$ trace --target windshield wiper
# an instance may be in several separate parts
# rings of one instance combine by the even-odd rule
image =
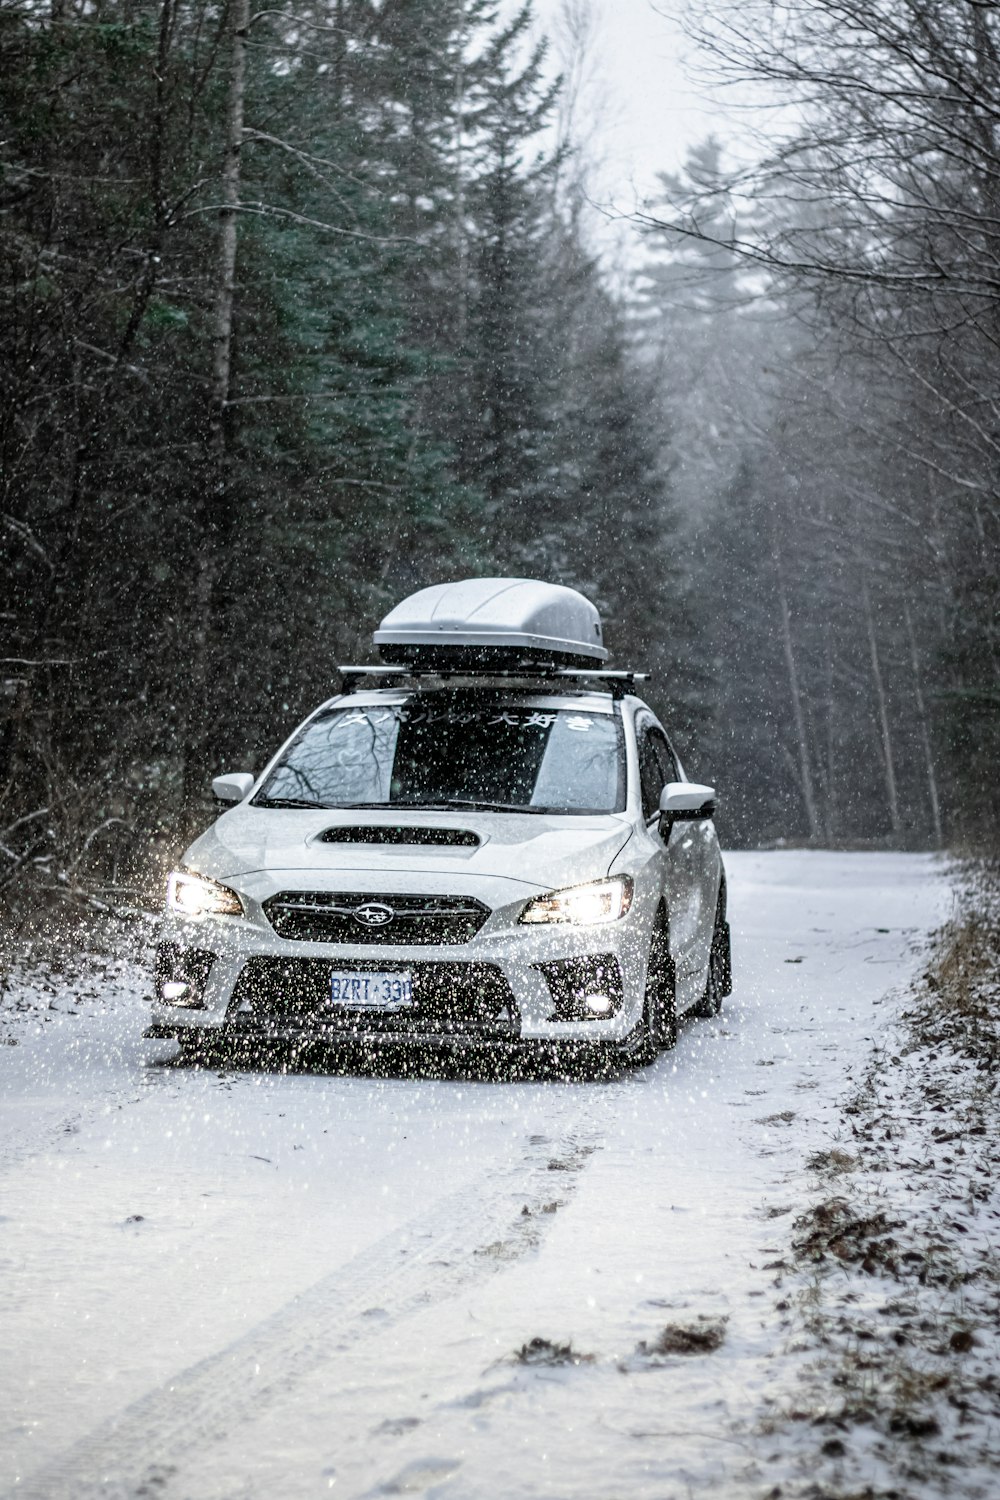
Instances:
[[[428,801],[416,800],[370,801],[330,804],[331,810],[374,810],[393,812],[399,809],[426,810],[431,811],[437,810],[446,811],[459,807],[463,808],[482,805],[456,799],[446,800],[437,799]]]
[[[271,809],[272,808],[329,809],[329,805],[305,799],[290,797],[277,797],[273,798],[262,796],[258,796],[252,805]]]
[[[377,810],[390,811],[394,807],[407,804],[391,803],[384,801],[356,801],[358,802],[323,804],[330,810],[340,811],[353,810]]]
[[[428,800],[364,801],[348,803],[322,803],[296,798],[276,798],[258,797],[252,805],[268,808],[303,808],[335,811],[370,810],[393,812],[400,809],[434,811],[469,810],[549,815],[563,815],[568,809],[548,806],[516,804],[457,798]]]
[[[329,804],[330,810],[374,810],[393,812],[400,809],[434,811],[446,811],[458,808],[500,808],[511,811],[509,805],[481,803],[463,799],[436,799],[432,800],[414,799],[398,800],[394,799],[390,801],[369,801]]]
[[[468,809],[500,812],[553,814],[561,810],[544,806],[517,804],[510,804],[474,799],[452,798],[430,802],[398,802],[390,805],[395,807],[402,806],[435,810]]]

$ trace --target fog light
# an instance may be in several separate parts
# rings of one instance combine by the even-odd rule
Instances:
[[[536,966],[544,977],[554,1002],[554,1011],[547,1019],[562,1022],[605,1020],[618,1013],[624,1004],[624,990],[621,969],[615,954],[606,953],[592,956],[553,960]]]
[[[592,993],[585,996],[585,1005],[592,1014],[600,1016],[606,1015],[613,1009],[613,1002],[607,994],[599,993]]]
[[[155,991],[164,1005],[190,1008],[203,1008],[205,989],[216,955],[208,950],[183,948],[178,943],[159,943],[156,954],[154,976]]]

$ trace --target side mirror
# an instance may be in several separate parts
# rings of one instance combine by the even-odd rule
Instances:
[[[660,799],[660,832],[667,834],[675,821],[697,821],[714,817],[716,793],[714,787],[702,784],[677,782],[671,782],[664,787]]]
[[[249,773],[231,773],[214,777],[212,781],[212,792],[217,801],[225,803],[240,803],[247,795],[255,782],[255,777]]]

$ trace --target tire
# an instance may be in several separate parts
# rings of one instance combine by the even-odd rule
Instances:
[[[673,1048],[677,1038],[677,1025],[674,968],[670,953],[666,926],[662,918],[658,918],[653,929],[647,971],[646,986],[641,1020],[620,1051],[621,1059],[633,1066],[644,1066],[653,1061],[659,1051]]]
[[[179,1035],[177,1039],[179,1044],[179,1058],[185,1065],[199,1067],[212,1067],[225,1059],[226,1049],[224,1041],[214,1029],[190,1028],[186,1032]]]
[[[199,1029],[192,1028],[177,1035],[179,1050],[179,1060],[186,1065],[197,1065],[204,1062],[206,1057],[206,1044]]]
[[[719,1014],[723,998],[732,993],[731,947],[729,923],[726,918],[726,888],[724,878],[720,886],[710,952],[705,992],[694,1013],[697,1017],[710,1018]]]

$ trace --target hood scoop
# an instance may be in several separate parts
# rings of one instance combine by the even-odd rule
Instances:
[[[400,825],[358,825],[332,827],[320,834],[317,841],[330,844],[348,844],[410,846],[452,846],[472,848],[480,846],[481,838],[474,831],[445,827],[420,827]]]

